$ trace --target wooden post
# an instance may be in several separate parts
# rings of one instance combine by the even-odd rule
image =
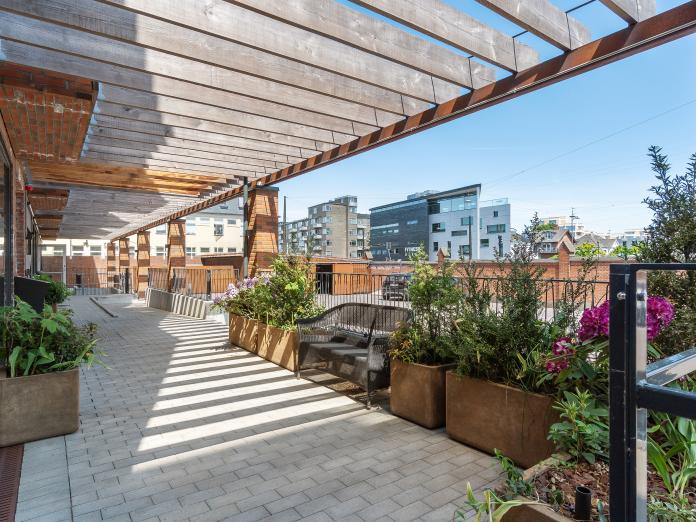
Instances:
[[[129,278],[130,276],[129,272],[130,264],[129,239],[125,238],[126,239],[119,239],[119,276],[122,278],[121,283],[121,290],[125,293],[130,293],[130,282]]]
[[[117,272],[116,253],[115,242],[111,241],[107,244],[107,287],[110,281],[114,286],[117,282]]]
[[[150,231],[144,231],[137,234],[137,290],[138,298],[140,299],[144,298],[149,281],[150,255]]]
[[[186,266],[185,237],[186,233],[185,226],[185,219],[177,219],[169,222],[167,229],[167,284],[167,288],[171,293],[175,268],[182,268]]]
[[[249,227],[248,231],[249,275],[253,276],[257,270],[269,269],[278,252],[278,188],[274,187],[257,188],[250,192],[248,202],[248,213]]]

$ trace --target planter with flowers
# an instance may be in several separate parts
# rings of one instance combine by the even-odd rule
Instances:
[[[41,315],[25,302],[18,300],[15,306],[0,309],[0,333],[2,340],[0,351],[5,367],[0,369],[0,447],[71,433],[79,428],[79,365],[90,366],[95,360],[95,325],[76,326],[71,319],[69,311],[55,313],[47,305]]]
[[[292,371],[295,369],[295,356],[298,344],[296,329],[296,320],[317,315],[322,310],[316,303],[316,292],[311,269],[306,259],[294,256],[288,257],[280,256],[273,262],[271,272],[258,278],[246,279],[237,285],[230,285],[227,292],[213,303],[216,308],[223,309],[230,313],[230,342],[257,354],[267,360]]]

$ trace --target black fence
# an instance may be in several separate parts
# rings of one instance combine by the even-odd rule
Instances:
[[[322,273],[315,274],[318,304],[326,308],[330,308],[345,303],[361,303],[398,306],[411,308],[408,286],[411,277],[406,273],[388,274],[362,274]],[[577,305],[578,312],[599,305],[607,299],[609,288],[609,281],[583,281],[568,279],[544,279],[539,282],[540,306],[540,319],[550,320],[561,304],[573,300]],[[503,291],[504,280],[496,277],[482,277],[476,279],[478,291],[485,292],[491,296],[491,307],[495,312],[500,312],[502,304],[500,297]],[[464,288],[466,282],[460,278],[455,278],[457,284]]]
[[[647,272],[656,270],[696,271],[696,264],[623,264],[610,266],[610,409],[610,481],[611,519],[623,521],[647,521],[647,446],[648,442],[647,411],[651,410],[696,420],[696,393],[664,386],[696,370],[696,348],[647,365]]]

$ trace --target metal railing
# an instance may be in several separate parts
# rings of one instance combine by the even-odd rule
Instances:
[[[330,308],[348,302],[411,307],[406,279],[401,279],[405,274],[366,274],[328,273],[316,272],[315,277],[318,304],[326,308]],[[600,304],[607,299],[609,288],[609,281],[582,281],[570,279],[544,279],[539,282],[540,303],[540,320],[551,320],[560,303],[574,297],[580,311]],[[477,277],[478,290],[491,295],[491,309],[499,313],[502,309],[501,297],[504,282],[500,277]],[[458,284],[464,287],[464,279],[456,278]]]
[[[696,420],[696,393],[664,386],[696,370],[696,348],[647,365],[647,271],[696,271],[696,264],[623,264],[610,266],[610,376],[609,380],[610,470],[611,520],[647,521],[647,409]]]

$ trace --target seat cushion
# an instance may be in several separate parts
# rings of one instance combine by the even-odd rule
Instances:
[[[367,349],[358,347],[340,342],[322,342],[318,343],[311,343],[308,348],[322,361],[339,361],[351,365],[355,365],[357,358],[367,358]]]

